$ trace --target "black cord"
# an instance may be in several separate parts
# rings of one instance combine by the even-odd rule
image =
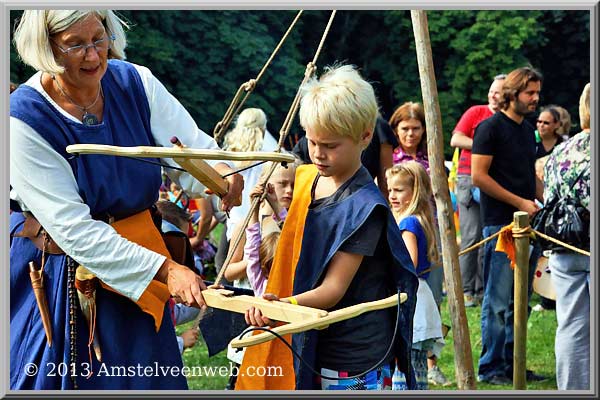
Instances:
[[[227,177],[243,171],[250,169],[267,162],[267,160],[263,161],[261,161],[238,170],[235,170],[232,172],[224,175],[221,177],[225,178]]]
[[[251,327],[246,329],[239,335],[238,339],[241,339],[246,334],[253,331],[264,331],[270,333],[283,342],[302,363],[315,375],[327,380],[339,380],[354,379],[363,376],[379,367],[386,359],[393,347],[397,333],[398,324],[398,320],[400,312],[401,296],[401,292],[398,290],[398,300],[396,321],[394,331],[391,342],[384,356],[375,364],[365,371],[355,375],[344,377],[334,377],[323,375],[315,370],[314,368],[305,361],[281,335],[269,328],[261,327]],[[241,352],[241,347],[236,350]]]
[[[123,157],[147,163],[160,166],[166,168],[168,168],[178,170],[183,172],[187,172],[185,169],[178,167],[173,166],[159,162],[143,158],[132,156],[127,156],[125,155],[121,157]],[[72,156],[67,159],[70,160],[74,159],[79,156],[78,154]]]

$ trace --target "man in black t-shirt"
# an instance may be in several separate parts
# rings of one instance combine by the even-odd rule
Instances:
[[[534,127],[524,118],[535,110],[538,105],[542,76],[530,67],[515,69],[506,78],[503,85],[499,112],[480,123],[475,132],[472,153],[472,183],[481,189],[481,206],[483,225],[483,237],[491,236],[513,221],[514,211],[526,211],[531,218],[539,209],[534,199],[542,199],[543,185],[535,175],[535,142]],[[512,382],[513,368],[513,333],[514,315],[513,272],[510,267],[510,261],[504,253],[495,251],[497,239],[485,243],[483,264],[484,296],[481,313],[482,349],[479,361],[478,377],[480,381],[496,384],[508,384]],[[537,247],[530,257],[530,294],[532,278],[539,252]],[[544,379],[528,370],[527,380]]]

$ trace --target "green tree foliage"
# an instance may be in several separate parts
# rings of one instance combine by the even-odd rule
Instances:
[[[201,128],[209,133],[224,114],[239,86],[257,75],[294,17],[295,12],[264,13],[245,11],[164,11],[160,12],[130,11],[121,13],[134,24],[128,35],[129,43],[127,54],[130,61],[149,66],[170,91],[174,93],[189,110]],[[290,37],[258,84],[245,106],[261,107],[271,119],[271,131],[278,129],[283,119],[282,112],[294,96],[303,71],[298,54],[298,35]]]
[[[557,103],[568,109],[577,122],[577,98],[590,75],[590,36],[588,11],[564,10],[449,10],[427,12],[444,134],[447,143],[457,120],[470,105],[486,103],[488,87],[494,75],[529,64],[544,74],[541,104]],[[210,133],[222,117],[239,86],[257,75],[295,16],[296,11],[235,10],[217,11],[164,10],[160,11],[118,11],[129,24],[127,56],[129,61],[147,66],[186,107],[202,129]],[[375,11],[338,11],[317,63],[319,73],[328,65],[340,62],[355,64],[374,85],[383,115],[388,118],[396,107],[406,101],[422,101],[410,10],[379,10]],[[277,135],[301,81],[307,63],[312,60],[331,12],[324,9],[305,12],[244,106],[263,108],[269,117],[269,130]],[[11,47],[11,80],[22,83],[33,71],[21,63]],[[17,19],[21,12],[11,10],[11,21]],[[446,156],[453,150],[446,145]],[[300,132],[296,123],[292,132]]]

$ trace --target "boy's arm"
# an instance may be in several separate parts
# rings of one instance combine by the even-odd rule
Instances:
[[[321,285],[309,291],[300,294],[295,297],[299,304],[305,306],[323,309],[328,309],[336,305],[343,298],[363,259],[363,255],[348,253],[341,251],[336,252],[328,266],[326,274]]]
[[[212,221],[214,213],[212,206],[210,202],[207,198],[199,198],[195,199],[200,215],[197,228],[196,235],[190,239],[192,247],[196,250],[200,248],[202,244],[204,239],[207,236],[211,229]]]
[[[245,234],[241,234],[242,228],[243,223],[238,223],[235,227],[232,236],[231,235],[230,247],[228,251],[228,257],[232,252],[230,263],[236,263],[243,260],[243,250],[245,243],[246,239]],[[234,240],[240,233],[241,237],[240,242],[234,250],[233,247]],[[227,279],[231,281],[232,280],[226,277]]]
[[[325,277],[322,283],[316,288],[295,296],[294,297],[299,305],[323,309],[328,309],[334,306],[340,301],[347,290],[363,259],[362,255],[337,251],[333,257],[330,263]],[[248,324],[254,326],[263,326],[268,325],[273,327],[277,324],[268,318],[263,316],[259,308],[251,307],[245,312],[245,319]],[[267,292],[262,298],[269,300],[280,301],[290,303],[289,297],[280,299],[276,296]]]
[[[247,261],[242,259],[242,260],[234,262],[230,262],[224,274],[226,279],[231,282],[235,280],[242,279],[246,277],[246,273]]]

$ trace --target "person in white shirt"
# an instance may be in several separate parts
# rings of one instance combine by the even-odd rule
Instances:
[[[150,221],[148,211],[157,199],[161,180],[160,166],[121,157],[90,155],[72,156],[64,151],[67,144],[92,143],[122,146],[145,145],[171,147],[170,139],[175,133],[184,145],[197,148],[218,149],[216,142],[200,129],[182,105],[152,74],[148,68],[123,61],[126,42],[122,21],[111,10],[26,10],[15,32],[15,44],[21,60],[38,71],[10,96],[10,165],[11,207],[20,208],[11,214],[11,234],[28,235],[25,221],[37,221],[63,254],[42,254],[33,241],[39,231],[28,237],[12,237],[10,253],[11,284],[10,389],[186,389],[187,385],[184,375],[147,376],[138,373],[115,376],[100,373],[102,368],[148,366],[182,367],[173,326],[168,316],[163,318],[167,298],[171,295],[178,301],[197,308],[205,305],[201,291],[205,286],[201,278],[189,269],[165,257],[158,230],[152,223],[137,225],[139,220]],[[95,293],[97,309],[93,333],[77,308],[73,288],[76,265],[82,265],[99,280]],[[46,342],[28,277],[30,261],[42,267],[54,342]],[[230,210],[243,189],[243,179],[238,173],[228,177],[229,191],[222,199],[223,210]],[[202,195],[206,188],[185,172],[170,171],[171,178],[190,194]],[[88,337],[95,336],[102,349],[102,362],[91,356]],[[140,237],[128,239],[116,231],[117,224],[134,226],[130,231]],[[49,374],[49,367],[60,364],[73,365],[68,374]],[[216,162],[211,164],[221,174],[232,172],[228,164]],[[29,374],[23,367],[29,363],[39,366],[38,374]],[[162,163],[174,165],[172,160],[164,159]]]

